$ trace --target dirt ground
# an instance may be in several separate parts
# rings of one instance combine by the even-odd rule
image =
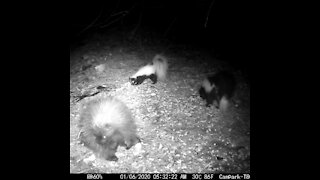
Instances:
[[[214,107],[205,107],[205,101],[200,98],[198,91],[204,78],[208,74],[224,68],[229,68],[226,64],[214,59],[204,52],[190,48],[172,47],[164,52],[162,47],[152,47],[115,45],[94,41],[70,52],[70,173],[212,173],[250,173],[250,87],[239,70],[234,72],[238,83],[235,95],[232,99],[232,104],[228,111],[224,113]],[[88,98],[98,98],[104,96],[115,96],[127,105],[135,118],[138,129],[138,134],[141,138],[141,150],[137,155],[135,146],[128,150],[120,146],[116,154],[119,159],[117,162],[113,162],[95,158],[92,152],[80,143],[78,137],[80,130],[77,125],[79,118],[81,104]],[[152,60],[153,56],[159,52],[169,59],[169,68],[167,80],[152,85],[149,79],[139,86],[132,86],[127,79],[136,72],[139,68]]]

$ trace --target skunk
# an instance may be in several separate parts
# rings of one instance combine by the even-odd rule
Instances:
[[[206,100],[206,106],[211,106],[209,105],[214,104],[216,108],[220,109],[224,112],[228,107],[230,98],[233,96],[235,89],[236,85],[236,81],[233,75],[227,71],[222,71],[212,76],[207,77],[203,82],[199,91],[200,97]]]
[[[156,55],[153,59],[153,63],[151,64],[149,64],[140,68],[133,76],[129,77],[129,82],[133,85],[138,85],[142,83],[143,83],[144,80],[150,78],[153,84],[155,84],[159,78],[159,80],[164,80],[166,77],[167,72],[168,68],[168,62],[166,58],[160,55]]]
[[[82,132],[80,135],[80,140],[86,147],[90,149],[101,158],[111,161],[117,161],[118,159],[115,154],[119,145],[125,147],[129,149],[136,144],[140,142],[140,138],[136,134],[136,126],[133,118],[129,109],[124,103],[117,99],[113,97],[104,97],[106,98],[94,99],[89,101],[82,106],[80,117],[79,126],[82,130]]]

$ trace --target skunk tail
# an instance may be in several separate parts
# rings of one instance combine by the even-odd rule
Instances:
[[[219,104],[219,108],[222,112],[226,112],[229,106],[229,100],[225,97],[227,96],[223,96],[220,101]]]
[[[155,69],[156,74],[159,80],[163,80],[166,79],[167,72],[168,68],[168,60],[163,56],[157,54],[153,59],[153,65]]]

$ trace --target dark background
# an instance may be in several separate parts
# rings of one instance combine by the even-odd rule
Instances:
[[[166,39],[175,44],[182,44],[205,49],[215,57],[230,62],[236,67],[240,68],[248,73],[249,60],[248,56],[251,54],[248,48],[249,43],[248,36],[252,30],[249,27],[249,6],[246,6],[246,1],[220,0],[193,0],[189,1],[175,0],[170,1],[150,0],[131,0],[133,1],[113,0],[115,1],[89,2],[82,2],[80,1],[75,4],[70,4],[69,46],[75,46],[84,39],[95,33],[112,34],[123,32],[122,36],[127,36],[129,39],[131,34],[138,32],[148,38],[151,34],[159,39]]]

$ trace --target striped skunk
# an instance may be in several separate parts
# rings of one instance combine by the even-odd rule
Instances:
[[[228,108],[230,98],[233,96],[235,89],[236,85],[236,81],[233,75],[230,73],[226,71],[222,71],[212,76],[207,77],[203,82],[199,91],[200,97],[206,100],[206,106],[211,106],[209,105],[214,104],[216,108],[218,108],[224,111]]]
[[[115,154],[119,145],[127,148],[125,149],[129,149],[136,144],[140,142],[140,138],[136,134],[136,126],[133,118],[129,109],[124,103],[117,99],[113,97],[104,97],[106,98],[94,99],[89,101],[82,106],[80,117],[79,126],[83,131],[80,135],[80,140],[86,147],[90,149],[101,158],[111,161],[117,161],[118,159]]]
[[[160,55],[156,55],[153,59],[153,61],[152,63],[142,67],[136,72],[133,76],[129,77],[129,82],[133,85],[138,85],[142,83],[143,83],[144,80],[149,78],[152,82],[154,84],[156,83],[158,79],[160,80],[164,80],[166,77],[167,72],[168,68],[168,62],[166,58]]]

